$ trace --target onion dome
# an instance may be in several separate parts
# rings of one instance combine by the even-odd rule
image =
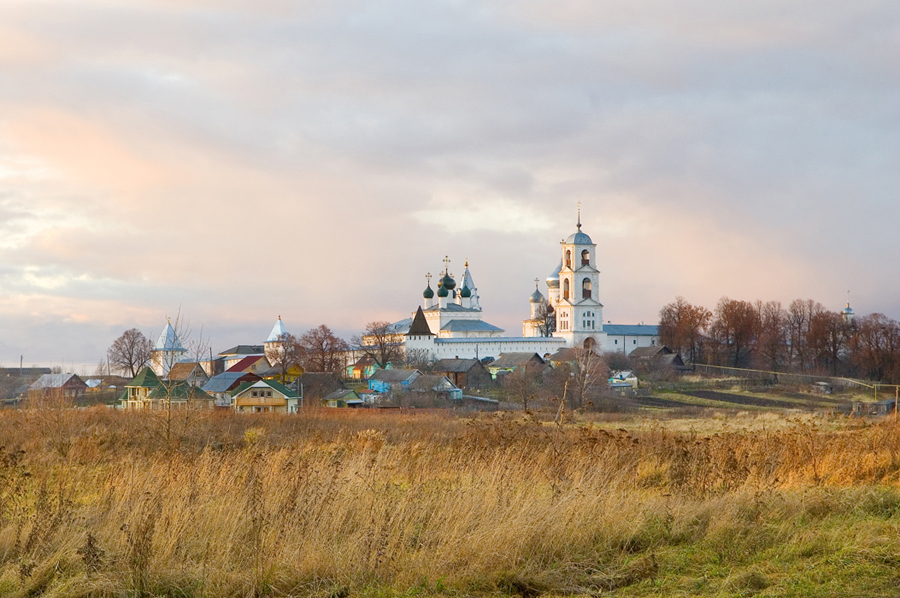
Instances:
[[[559,288],[560,281],[559,274],[562,268],[562,260],[560,260],[559,264],[550,276],[547,277],[546,282],[549,288]]]
[[[455,289],[456,283],[454,279],[447,273],[441,278],[441,286],[446,289],[451,290]]]
[[[438,297],[443,298],[448,297],[449,293],[448,289],[443,285],[439,285],[439,288],[437,292]]]
[[[470,298],[471,296],[471,291],[467,285],[464,285],[460,292],[460,296],[463,298]]]
[[[430,286],[430,284],[429,283],[427,287],[423,293],[423,297],[427,299],[430,299],[434,297],[434,292]]]
[[[850,306],[849,301],[841,312],[842,316],[845,320],[850,320],[854,318],[855,314],[853,310]]]
[[[538,289],[536,289],[530,298],[530,303],[540,303],[544,302],[544,296],[542,295]]]

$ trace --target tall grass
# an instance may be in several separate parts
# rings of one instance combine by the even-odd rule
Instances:
[[[650,592],[669,572],[702,568],[705,562],[731,563],[713,591],[763,591],[778,575],[751,569],[732,575],[750,555],[792,546],[800,559],[839,552],[847,540],[841,521],[886,521],[896,526],[900,511],[900,426],[894,419],[873,425],[845,422],[835,430],[801,422],[783,431],[702,435],[669,432],[660,426],[633,433],[573,423],[557,426],[523,416],[495,415],[464,419],[440,413],[340,413],[324,410],[293,416],[244,417],[218,414],[179,413],[176,435],[164,434],[160,415],[69,410],[60,418],[37,412],[0,412],[0,567],[0,595],[105,596],[268,596],[299,595],[343,596],[385,587],[389,592],[498,592],[530,596],[546,591],[561,593]],[[900,544],[882,525],[856,538],[853,550],[888,568]],[[695,546],[702,562],[679,565],[677,548]]]

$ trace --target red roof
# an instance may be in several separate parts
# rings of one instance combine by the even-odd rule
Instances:
[[[248,371],[262,359],[264,359],[264,356],[249,356],[242,359],[229,368],[226,372],[244,372]]]

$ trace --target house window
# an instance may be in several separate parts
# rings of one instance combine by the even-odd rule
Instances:
[[[590,265],[590,254],[588,250],[583,250],[581,254],[581,260],[582,266],[589,265]]]
[[[583,299],[590,299],[592,294],[591,283],[590,278],[585,278],[582,283]]]

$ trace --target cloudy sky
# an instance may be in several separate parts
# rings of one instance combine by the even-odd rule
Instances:
[[[559,240],[574,230],[577,203],[582,202],[584,229],[598,245],[604,319],[619,323],[654,322],[660,307],[678,295],[712,308],[721,295],[750,300],[813,298],[840,310],[849,288],[857,313],[879,311],[900,319],[898,240],[900,232],[900,4],[892,0],[764,0],[740,3],[711,0],[454,0],[377,2],[272,0],[0,0],[0,363],[97,363],[114,337],[133,325],[157,336],[169,315],[180,313],[218,349],[264,340],[279,313],[293,333],[323,323],[348,336],[372,320],[406,318],[420,300],[427,272],[437,273],[446,254],[456,275],[468,257],[488,320],[517,335],[537,276],[543,281],[559,260]]]

